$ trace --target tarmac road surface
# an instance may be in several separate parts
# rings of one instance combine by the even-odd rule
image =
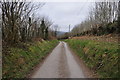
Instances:
[[[75,58],[75,57],[70,49],[67,44],[68,43],[62,42],[60,42],[57,46],[57,48],[56,46],[47,58],[46,58],[42,64],[34,74],[35,75],[30,76],[33,78],[85,78],[88,76],[85,76],[85,74],[82,68],[81,67],[80,62],[78,62]]]

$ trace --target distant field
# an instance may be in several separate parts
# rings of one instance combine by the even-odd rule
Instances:
[[[8,53],[4,53],[3,56],[3,68],[2,72],[3,70],[2,74],[3,78],[25,78],[32,69],[34,69],[35,66],[39,63],[40,63],[41,60],[44,59],[45,56],[56,46],[58,42],[57,40],[52,40],[54,41],[48,41],[38,42],[28,43],[24,43],[24,46],[20,48],[18,48],[12,47],[8,49],[10,50],[6,52]]]
[[[95,36],[88,36],[88,35],[86,36],[82,36],[78,37],[80,36],[71,38],[74,39],[80,39],[85,40],[83,39],[87,40],[85,39],[90,40],[99,41],[104,42],[102,41],[109,42],[118,43],[118,41],[119,35],[117,34],[109,34],[109,35]]]
[[[95,74],[96,72],[100,78],[116,78],[116,77],[118,78],[119,77],[118,72],[118,43],[108,42],[104,41],[102,42],[100,41],[80,39],[67,39],[69,40],[65,40],[77,55],[81,57],[79,58],[82,58],[90,69],[94,70]]]

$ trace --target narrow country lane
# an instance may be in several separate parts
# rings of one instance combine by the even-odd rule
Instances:
[[[64,42],[60,42],[56,48],[51,52],[53,53],[50,53],[50,54],[45,60],[38,70],[36,71],[32,77],[33,78],[86,78],[84,72],[81,67],[78,63],[78,62],[75,58],[71,51],[69,50],[68,45]]]

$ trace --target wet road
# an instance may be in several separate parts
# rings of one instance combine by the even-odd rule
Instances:
[[[57,46],[52,52],[52,54],[51,52],[49,56],[48,56],[40,67],[35,73],[32,77],[33,78],[85,78],[85,76],[81,67],[76,60],[72,53],[69,49],[67,44],[64,42],[60,42]]]

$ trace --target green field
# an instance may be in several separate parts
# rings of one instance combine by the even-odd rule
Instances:
[[[58,43],[58,41],[56,40],[52,40],[54,41],[46,41],[40,42],[28,43],[24,43],[25,48],[18,48],[12,47],[8,49],[10,50],[9,53],[5,54],[3,52],[3,70],[2,74],[3,78],[25,78],[28,73],[44,58]]]
[[[86,65],[96,73],[101,78],[117,78],[119,77],[118,72],[118,44],[116,43],[100,42],[89,40],[83,40],[67,39],[69,40],[65,40],[69,45],[72,50],[85,61]]]

